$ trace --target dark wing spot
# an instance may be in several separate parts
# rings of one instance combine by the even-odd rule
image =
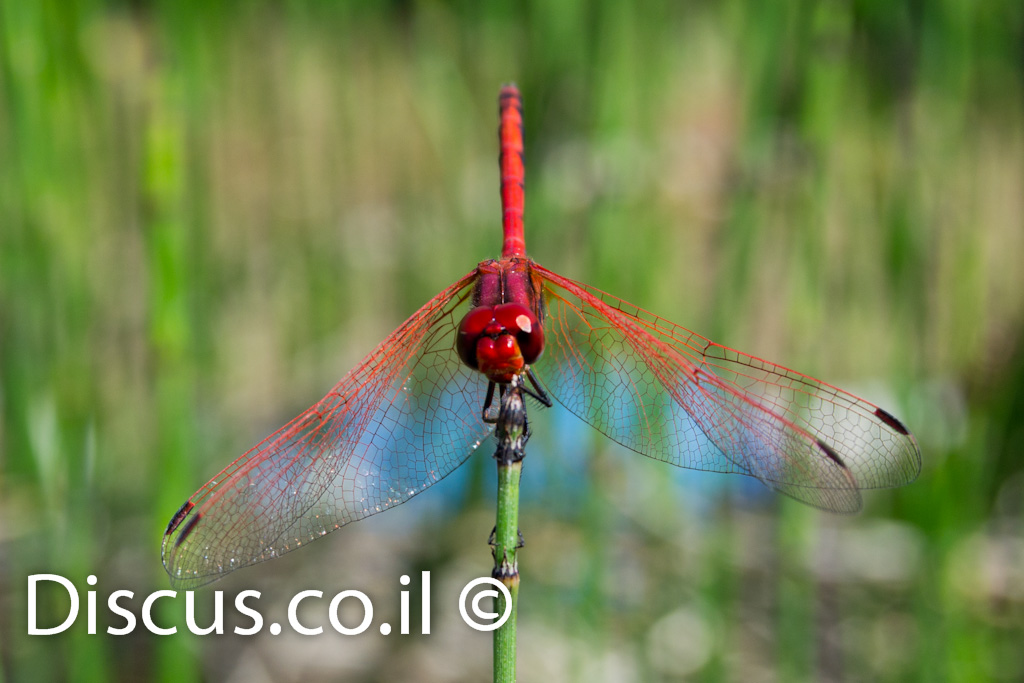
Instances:
[[[175,531],[178,526],[192,509],[195,505],[191,500],[187,500],[175,514],[170,521],[164,535],[168,535]]]
[[[847,467],[835,450],[819,439],[817,442],[823,453],[841,467],[847,470]]]
[[[188,521],[175,541],[175,548],[179,547],[186,539],[193,530],[203,515],[198,513]]]
[[[881,408],[876,408],[875,415],[880,419],[888,426],[902,435],[909,435],[909,432],[905,426],[894,416]]]

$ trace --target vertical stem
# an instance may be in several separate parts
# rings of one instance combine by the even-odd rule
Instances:
[[[522,466],[521,460],[504,464],[498,463],[497,520],[493,553],[495,562],[493,576],[507,587],[511,596],[511,611],[508,620],[493,633],[494,681],[503,683],[516,681],[517,622],[519,578],[516,555],[519,543],[518,532],[519,484]],[[506,608],[504,596],[500,595],[495,600],[495,612],[503,615]]]
[[[496,683],[513,683],[516,678],[517,618],[519,580],[517,551],[521,544],[518,526],[519,485],[525,446],[528,434],[525,406],[520,385],[521,378],[517,376],[502,390],[500,408],[495,431],[498,445],[494,456],[498,464],[497,516],[493,541],[494,568],[491,576],[503,583],[511,596],[510,616],[501,627],[493,632],[493,678]],[[504,597],[500,595],[495,601],[496,613],[504,614],[506,606]]]

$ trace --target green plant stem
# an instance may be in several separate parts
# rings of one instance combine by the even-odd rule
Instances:
[[[495,599],[496,612],[502,616],[509,607],[509,617],[493,634],[493,680],[497,683],[513,683],[516,678],[517,618],[519,580],[517,551],[521,544],[518,524],[519,486],[526,441],[529,435],[526,412],[521,386],[522,376],[515,376],[509,384],[501,389],[501,403],[495,429],[495,436],[498,442],[494,457],[498,464],[497,518],[492,542],[494,563],[492,577],[500,581],[508,589],[511,605],[507,605],[503,594]]]
[[[522,467],[521,461],[503,463],[499,461],[498,476],[497,519],[493,553],[495,563],[493,575],[507,587],[511,596],[511,610],[508,620],[493,633],[493,678],[494,682],[509,683],[516,680],[517,618],[519,576],[516,556],[519,544],[518,521],[519,495],[519,485]],[[495,600],[495,610],[500,616],[506,609],[504,596],[500,594]]]

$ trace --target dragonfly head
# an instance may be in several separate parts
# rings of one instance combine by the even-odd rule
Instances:
[[[544,336],[537,317],[524,305],[517,303],[506,303],[493,306],[480,306],[473,309],[465,316],[459,326],[456,342],[456,349],[463,362],[471,368],[478,370],[494,382],[503,384],[507,383],[526,366],[534,362],[540,357],[544,347]]]

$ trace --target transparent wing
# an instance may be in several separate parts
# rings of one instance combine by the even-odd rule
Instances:
[[[543,323],[546,341],[544,356],[533,366],[542,383],[561,404],[617,442],[644,455],[682,467],[710,471],[740,473],[756,477],[770,487],[816,507],[837,512],[854,512],[861,507],[860,489],[901,486],[915,479],[920,469],[920,453],[914,438],[895,417],[870,403],[826,383],[720,345],[607,294],[534,266],[543,280],[547,310]]]
[[[163,561],[174,585],[185,590],[216,580],[230,571],[281,555],[342,526],[400,504],[446,476],[464,461],[493,430],[480,417],[487,386],[486,378],[462,365],[454,349],[454,332],[475,276],[473,271],[422,307],[344,378],[323,399],[229,465],[188,500],[170,522],[163,541]]]

